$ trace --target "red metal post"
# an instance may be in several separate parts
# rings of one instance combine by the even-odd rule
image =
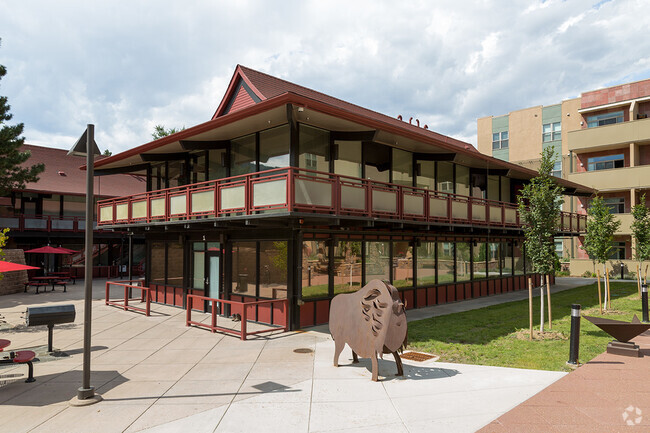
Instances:
[[[188,295],[187,298],[186,317],[186,326],[190,326],[191,317],[192,305],[192,295]]]
[[[109,303],[109,282],[106,282],[105,287],[105,305],[108,305]]]
[[[146,316],[150,316],[150,304],[151,298],[150,289],[148,288],[147,287],[146,292]],[[143,287],[142,292],[144,292],[145,290]]]
[[[124,310],[126,311],[128,308],[128,287],[126,286],[124,286]]]
[[[247,330],[247,309],[245,301],[242,305],[241,326],[241,340],[246,340]]]
[[[211,332],[214,333],[216,332],[217,322],[216,306],[217,304],[216,302],[212,301],[211,307]]]

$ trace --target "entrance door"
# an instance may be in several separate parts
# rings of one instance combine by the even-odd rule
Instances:
[[[206,253],[205,270],[205,296],[212,298],[220,299],[222,297],[221,290],[221,257],[220,252],[217,248],[216,251],[209,249]],[[210,311],[211,307],[211,302],[207,302],[206,308]]]

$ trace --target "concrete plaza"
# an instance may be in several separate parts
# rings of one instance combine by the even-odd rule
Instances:
[[[182,309],[154,304],[151,317],[102,304],[104,281],[94,281],[92,340],[92,383],[104,400],[92,406],[72,408],[69,404],[81,382],[83,326],[83,281],[69,287],[68,292],[20,293],[0,298],[0,313],[7,322],[0,336],[12,341],[11,350],[45,345],[47,340],[46,327],[26,328],[22,316],[26,306],[74,303],[78,312],[75,324],[54,326],[54,346],[70,355],[35,363],[35,383],[24,383],[25,365],[0,368],[0,414],[3,432],[238,432],[282,432],[369,431],[411,432],[428,431],[471,432],[478,430],[564,376],[565,373],[443,363],[434,360],[419,362],[405,360],[405,376],[398,379],[392,356],[380,362],[380,383],[371,382],[370,362],[364,359],[352,365],[349,347],[342,354],[340,368],[332,366],[333,343],[324,326],[304,332],[277,333],[245,341],[185,325],[185,313]],[[411,319],[443,314],[513,300],[526,294],[519,292],[408,312]],[[568,279],[557,284],[556,291],[589,281]]]

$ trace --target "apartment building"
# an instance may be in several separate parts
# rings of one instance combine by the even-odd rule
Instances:
[[[566,100],[552,106],[538,106],[514,111],[502,116],[478,118],[478,148],[480,152],[533,169],[538,167],[540,153],[546,146],[554,146],[559,157],[556,162],[554,175],[597,189],[622,224],[614,239],[614,247],[609,265],[625,263],[630,270],[636,270],[630,227],[632,220],[631,209],[640,199],[644,193],[650,201],[650,126],[650,79],[636,82],[583,92],[579,98]],[[582,238],[557,238],[556,247],[559,255],[571,259],[571,273],[576,276],[593,269],[592,263],[581,248]],[[590,198],[584,197],[566,198],[564,210],[586,213]]]

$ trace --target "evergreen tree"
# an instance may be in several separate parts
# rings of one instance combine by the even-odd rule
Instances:
[[[163,137],[185,130],[185,129],[184,125],[181,129],[175,128],[171,128],[167,129],[162,125],[156,125],[154,128],[154,132],[152,133],[152,137],[155,141]]]
[[[24,188],[27,182],[34,182],[38,181],[38,176],[45,168],[43,164],[39,164],[25,167],[21,165],[26,162],[31,155],[29,151],[21,152],[20,149],[24,142],[24,137],[21,137],[24,127],[22,123],[14,125],[9,125],[5,123],[12,119],[12,114],[9,113],[10,107],[7,102],[9,100],[4,96],[0,96],[0,196],[6,196],[14,189]],[[6,75],[6,68],[0,64],[0,79]]]

